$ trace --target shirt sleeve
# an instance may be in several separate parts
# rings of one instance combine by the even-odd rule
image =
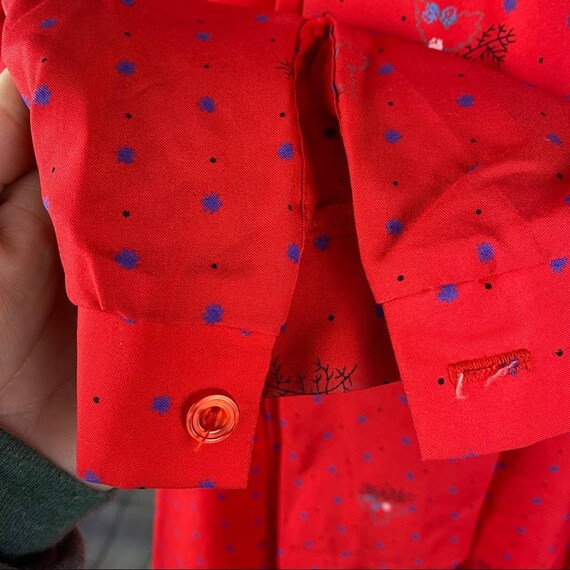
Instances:
[[[85,551],[82,537],[76,526],[77,522],[89,513],[104,506],[116,496],[116,490],[105,492],[93,489],[69,474],[19,439],[0,428],[0,531],[0,568],[83,568],[85,564]]]
[[[569,296],[570,203],[568,150],[570,117],[568,101],[547,92],[451,54],[431,50],[379,34],[371,34],[336,25],[336,82],[338,110],[351,176],[356,225],[362,261],[376,300],[383,304],[390,335],[424,459],[447,459],[518,448],[570,431]]]

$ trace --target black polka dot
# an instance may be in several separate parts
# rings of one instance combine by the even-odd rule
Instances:
[[[122,215],[125,217],[129,217],[130,215],[130,211],[126,211],[126,210],[122,212]]]
[[[407,18],[404,14],[401,18],[402,23],[403,22],[406,22],[407,20]]]
[[[209,69],[210,67],[210,65],[209,64],[204,64],[203,66],[205,69]]]
[[[562,349],[559,349],[554,353],[559,357],[563,356],[564,352]]]
[[[541,116],[546,117],[546,113],[542,111],[540,113]]]
[[[556,175],[557,178],[559,179],[563,179],[563,174],[561,172],[557,172]]]
[[[197,21],[198,24],[203,24],[204,22],[203,20],[199,19]]]
[[[125,117],[128,119],[131,119],[132,118],[132,114],[130,113],[125,113]]]
[[[470,138],[470,143],[474,144],[475,143],[478,141],[474,138],[472,138],[471,140]]]
[[[324,138],[330,139],[334,138],[337,134],[337,130],[333,127],[327,127],[323,130],[322,134]]]
[[[97,396],[93,397],[93,399],[94,403],[98,403],[100,402],[100,398]]]
[[[541,64],[544,62],[544,58],[543,57],[539,57],[538,59],[538,63]]]
[[[458,75],[456,75],[460,78],[463,78],[464,76],[464,74],[462,73],[458,73]]]
[[[42,58],[41,62],[44,63],[48,61],[49,60],[45,57],[43,58]]]
[[[382,53],[384,52],[384,48],[378,48],[378,53]]]
[[[132,34],[130,32],[126,31],[124,33],[125,36],[130,37],[131,37]]]
[[[404,276],[402,275],[398,275],[397,278],[397,280],[401,282],[402,281],[404,280]]]
[[[51,170],[52,173],[54,173],[56,169],[54,165]]]
[[[270,38],[270,42],[274,42],[272,43],[276,42],[276,39],[275,38]]]
[[[290,212],[291,211],[293,210],[293,206],[290,204],[288,204],[288,208]]]
[[[445,381],[444,378],[440,377],[437,381],[439,385],[443,385]]]
[[[339,178],[338,181],[338,183],[343,184],[344,182],[345,181],[341,178]]]
[[[486,287],[484,288],[488,290],[492,289],[492,284],[487,282],[484,286]]]
[[[212,269],[217,269],[218,267],[217,263],[212,263],[211,266]]]
[[[212,163],[215,163],[217,159],[215,158],[217,157],[212,157],[208,160]]]
[[[145,489],[145,487],[143,486],[141,486],[137,488],[141,489]]]
[[[284,112],[280,112],[279,115],[281,117],[285,117],[286,115],[286,113]]]
[[[392,106],[395,104],[391,101],[389,101],[387,102],[388,106]]]
[[[475,213],[478,215],[481,215],[482,214],[482,210],[480,209],[476,209]]]
[[[328,319],[329,321],[333,321],[335,318],[333,314],[330,314],[328,317]]]
[[[395,180],[392,182],[393,186],[398,186],[399,182],[396,180]]]

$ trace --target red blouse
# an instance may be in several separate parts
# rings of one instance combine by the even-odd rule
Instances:
[[[422,0],[378,4],[369,0],[212,3],[194,1],[112,0],[81,6],[70,0],[7,0],[2,57],[28,103],[44,201],[54,223],[70,298],[78,307],[78,475],[122,488],[149,487],[181,489],[160,492],[154,566],[263,567],[343,567],[562,566],[568,535],[570,447],[569,323],[570,111],[569,25],[559,5],[529,7],[517,1],[464,0],[448,6]]]

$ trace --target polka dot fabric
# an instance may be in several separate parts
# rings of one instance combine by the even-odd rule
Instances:
[[[457,567],[562,566],[568,535],[568,433],[570,429],[568,259],[570,110],[563,65],[551,80],[555,48],[543,49],[541,69],[521,80],[525,42],[506,37],[504,62],[475,55],[477,36],[463,33],[471,27],[493,35],[473,4],[441,6],[433,2],[392,3],[369,19],[372,3],[270,3],[232,6],[211,2],[108,0],[79,11],[70,0],[48,0],[32,10],[25,0],[7,0],[2,54],[29,109],[44,201],[55,227],[70,299],[78,306],[78,475],[124,488],[159,487],[155,567]],[[230,395],[241,411],[236,431],[219,444],[197,447],[184,426],[186,409],[195,398],[212,392]],[[484,13],[513,24],[523,16],[518,2],[494,4]],[[545,7],[543,17],[551,23],[560,15]]]

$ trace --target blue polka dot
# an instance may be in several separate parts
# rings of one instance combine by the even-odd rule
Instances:
[[[280,451],[281,447],[281,443],[279,442],[274,442],[272,445],[273,452],[274,451]]]
[[[262,15],[257,15],[255,19],[256,19],[257,22],[265,22],[269,19],[267,15],[260,14]]]
[[[302,487],[303,485],[303,481],[300,479],[298,478],[294,480],[294,485],[297,487]]]
[[[451,486],[448,488],[448,492],[451,494],[457,494],[458,492],[458,488],[455,486]]]
[[[391,129],[386,131],[384,135],[385,139],[388,143],[393,144],[399,142],[402,138],[402,136],[400,132],[396,130]]]
[[[376,316],[380,319],[385,319],[384,309],[383,308],[382,304],[378,303],[375,307]]]
[[[84,475],[83,479],[86,481],[93,483],[97,483],[101,484],[103,482],[102,481],[99,475],[98,475],[93,471],[84,471]]]
[[[170,397],[166,395],[159,396],[155,396],[151,406],[151,411],[158,412],[161,416],[169,411],[172,405]]]
[[[411,445],[411,441],[409,437],[405,436],[402,436],[401,439],[401,443],[406,446],[410,446]]]
[[[136,324],[137,321],[135,319],[126,317],[124,316],[120,316],[120,319],[124,322],[129,325]]]
[[[305,548],[309,548],[309,549],[313,547],[313,541],[309,539],[308,539],[304,541],[304,544]]]
[[[398,235],[402,233],[403,231],[403,225],[401,221],[396,219],[391,219],[385,224],[388,235]]]
[[[459,541],[458,537],[454,536],[453,536],[449,538],[449,542],[454,545],[458,543]]]
[[[284,548],[280,547],[277,550],[277,556],[281,557],[284,556],[285,552]]]
[[[30,108],[30,102],[29,98],[25,95],[22,95],[22,98],[27,107]],[[569,198],[569,204],[570,202],[570,196]]]
[[[202,97],[197,103],[197,104],[201,110],[209,113],[213,113],[215,110],[215,103],[212,97]]]
[[[239,334],[245,336],[251,336],[251,331],[243,329],[239,329]]]
[[[250,472],[255,475],[260,473],[261,471],[261,467],[259,466],[252,466]]]
[[[550,465],[548,469],[550,473],[557,473],[560,471],[560,467],[558,465],[552,464],[554,465]]]
[[[287,327],[287,323],[286,322],[284,323],[280,326],[280,333],[286,332],[285,331]]]
[[[263,419],[266,421],[271,421],[273,418],[272,414],[269,412],[263,412]]]
[[[465,108],[469,108],[473,106],[474,104],[474,96],[470,95],[462,95],[456,99],[457,102],[460,107]]]
[[[138,267],[138,262],[140,258],[134,250],[124,249],[115,254],[114,260],[119,266],[128,270]]]
[[[378,73],[381,75],[390,75],[394,70],[394,68],[392,64],[387,63],[382,65],[378,68]]]
[[[205,560],[203,556],[197,556],[196,559],[196,563],[199,565],[203,565],[205,562]]]
[[[410,537],[412,541],[414,541],[416,542],[421,540],[421,536],[417,532],[413,532]]]
[[[542,499],[539,497],[534,497],[531,499],[531,503],[534,505],[540,505],[542,503]]]
[[[454,511],[450,513],[450,518],[455,520],[456,519],[460,516],[458,512]]]
[[[562,144],[560,137],[553,133],[548,133],[546,136],[546,138],[552,142],[553,144],[558,145],[558,146]]]
[[[223,309],[221,305],[217,304],[212,304],[205,307],[205,311],[202,315],[203,319],[206,324],[213,324],[217,323],[222,322]]]
[[[232,553],[234,550],[234,546],[232,544],[228,544],[225,548],[225,551],[229,553]]]
[[[329,473],[334,474],[338,473],[337,472],[337,470],[336,466],[332,465],[329,465],[327,469]]]
[[[252,499],[255,500],[259,500],[261,496],[261,492],[258,490],[254,490],[251,494]]]
[[[351,556],[351,552],[347,550],[344,550],[341,552],[341,556],[344,558],[349,558]]]
[[[197,34],[196,32],[195,38],[201,41],[207,41],[211,39],[211,34],[207,32],[198,32]]]
[[[290,160],[293,158],[294,154],[294,149],[292,143],[288,142],[284,142],[286,143],[281,144],[277,152],[278,156],[282,159],[286,160]]]
[[[121,74],[126,76],[135,74],[135,63],[131,61],[125,60],[120,62],[116,65],[116,67],[117,71]]]
[[[567,265],[568,260],[567,256],[562,258],[558,258],[551,261],[550,264],[551,269],[556,273],[560,273],[565,269]]]
[[[288,246],[287,256],[289,260],[295,263],[299,263],[301,251],[300,246],[294,243]]]
[[[381,540],[376,540],[375,543],[375,547],[378,549],[384,549],[385,545],[384,544]]]
[[[286,427],[288,425],[288,421],[284,418],[280,418],[279,421],[279,425],[282,427]]]
[[[209,193],[204,196],[201,201],[204,210],[211,213],[215,213],[218,212],[222,205],[222,202],[219,194]]]
[[[133,148],[126,146],[120,147],[117,151],[117,158],[119,163],[126,164],[130,164],[134,163],[134,158],[136,154]]]
[[[504,0],[503,2],[503,6],[506,13],[508,14],[515,10],[517,8],[517,4],[518,0]]]
[[[415,478],[415,477],[414,473],[410,472],[407,472],[405,475],[405,477],[409,480],[414,480]]]
[[[309,515],[306,511],[302,511],[299,516],[300,519],[303,520],[308,520],[309,516]]]
[[[44,198],[43,201],[44,208],[49,211],[49,200],[48,198]]]
[[[312,397],[314,398],[312,399],[315,404],[319,404],[323,402],[323,397],[320,395],[316,395]]]
[[[359,415],[357,418],[357,422],[361,424],[367,423],[368,420],[366,416],[362,415]]]
[[[134,6],[135,4],[135,0],[121,0],[122,3],[129,6]]]
[[[338,525],[337,530],[338,532],[342,534],[342,533],[346,533],[346,526],[342,525]]]
[[[437,294],[437,298],[442,302],[452,303],[458,296],[458,292],[456,284],[448,284],[440,287],[441,288]]]
[[[323,433],[323,437],[325,440],[329,440],[332,439],[332,433],[327,431]]]
[[[33,103],[38,106],[43,107],[47,105],[51,102],[52,93],[49,88],[45,85],[40,85],[33,95]]]
[[[569,205],[570,205],[570,195],[568,196],[566,196],[565,199],[565,203]]]
[[[510,553],[506,552],[502,554],[504,560],[508,561],[512,560],[512,555]]]
[[[336,497],[333,497],[333,503],[337,505],[339,505],[343,503],[343,501],[342,497],[338,496],[334,496]]]
[[[53,27],[58,24],[58,20],[54,18],[50,18],[45,20],[44,20],[39,23],[39,27],[45,29]]]
[[[399,396],[399,399],[400,403],[405,404],[403,405],[408,405],[408,400],[406,395],[404,394],[403,394]]]
[[[330,245],[330,239],[328,235],[326,234],[322,234],[315,238],[315,239],[313,243],[315,248],[316,248],[321,251],[325,251],[329,249]]]
[[[371,461],[372,461],[373,457],[371,453],[369,452],[365,452],[362,457],[363,460],[368,462]]]
[[[196,539],[200,539],[201,535],[201,533],[197,530],[193,530],[191,534],[192,538]]]
[[[526,534],[527,530],[526,528],[522,527],[518,527],[517,529],[517,533],[522,535],[525,534]]]
[[[484,242],[477,246],[477,251],[479,258],[480,262],[487,263],[494,259],[494,255],[495,253],[492,244],[487,242]]]
[[[298,458],[298,456],[297,452],[293,451],[290,451],[289,454],[289,458],[292,460],[297,460]]]
[[[411,503],[408,507],[408,511],[412,513],[413,513],[417,512],[417,508],[416,505],[412,504]]]
[[[419,566],[423,565],[423,559],[419,558],[415,558],[414,561],[414,565]]]

